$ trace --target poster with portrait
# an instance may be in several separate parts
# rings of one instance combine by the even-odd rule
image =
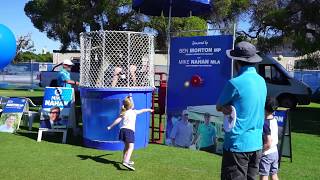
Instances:
[[[278,123],[278,149],[280,157],[282,156],[292,158],[292,152],[291,135],[290,124],[290,120],[288,117],[288,110],[278,110],[274,112],[274,116]]]
[[[166,144],[179,147],[201,150],[216,153],[222,153],[222,147],[224,134],[223,129],[223,122],[224,118],[222,113],[216,111],[215,105],[220,94],[225,84],[232,77],[232,60],[226,56],[225,50],[232,49],[233,41],[233,37],[229,35],[222,35],[218,36],[180,37],[171,39],[170,60],[167,95],[167,111]]]
[[[75,127],[74,112],[74,92],[73,88],[55,87],[46,87],[44,94],[43,102],[42,107],[40,119],[40,127],[43,128],[71,128]]]
[[[17,129],[19,129],[20,124],[23,113],[27,110],[27,103],[25,98],[9,98],[4,108],[0,118],[0,132],[14,133]]]

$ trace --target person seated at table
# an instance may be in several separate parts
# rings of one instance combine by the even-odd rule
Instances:
[[[66,121],[61,119],[60,116],[60,108],[56,106],[51,108],[49,114],[49,119],[41,120],[40,123],[40,128],[46,128],[50,129],[55,128],[66,128],[67,123],[66,122]]]

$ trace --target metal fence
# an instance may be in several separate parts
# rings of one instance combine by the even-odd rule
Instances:
[[[0,70],[0,88],[20,88],[25,89],[34,88],[38,88],[40,71],[49,71],[52,69],[53,65],[52,63],[44,63],[32,62],[31,60],[31,62],[12,64],[7,65],[6,67]]]
[[[81,60],[80,65],[80,85],[85,87],[98,88],[121,87],[154,87],[154,65],[153,61],[154,55],[154,37],[144,33],[121,31],[93,31],[93,32],[80,33]]]

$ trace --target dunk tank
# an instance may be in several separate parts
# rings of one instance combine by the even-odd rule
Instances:
[[[80,76],[80,90],[82,107],[83,135],[84,145],[87,147],[106,150],[122,150],[124,145],[118,138],[120,129],[119,124],[108,131],[106,128],[119,116],[124,98],[131,94],[134,102],[134,109],[150,108],[152,100],[152,93],[154,85],[154,69],[153,65],[154,47],[154,37],[145,33],[114,31],[94,31],[80,34],[81,57]],[[148,145],[149,135],[150,113],[144,113],[137,116],[135,134],[135,149],[143,148]]]

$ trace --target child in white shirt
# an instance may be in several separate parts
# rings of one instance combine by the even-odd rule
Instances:
[[[124,142],[125,146],[123,152],[123,162],[122,164],[126,167],[131,170],[136,170],[133,166],[134,162],[130,160],[134,148],[134,144],[135,136],[134,134],[135,130],[136,116],[142,113],[147,112],[153,112],[153,110],[151,109],[147,109],[135,110],[133,100],[131,95],[130,95],[124,99],[123,102],[122,110],[118,118],[109,126],[106,128],[109,130],[116,125],[120,123],[120,128],[119,139]]]

